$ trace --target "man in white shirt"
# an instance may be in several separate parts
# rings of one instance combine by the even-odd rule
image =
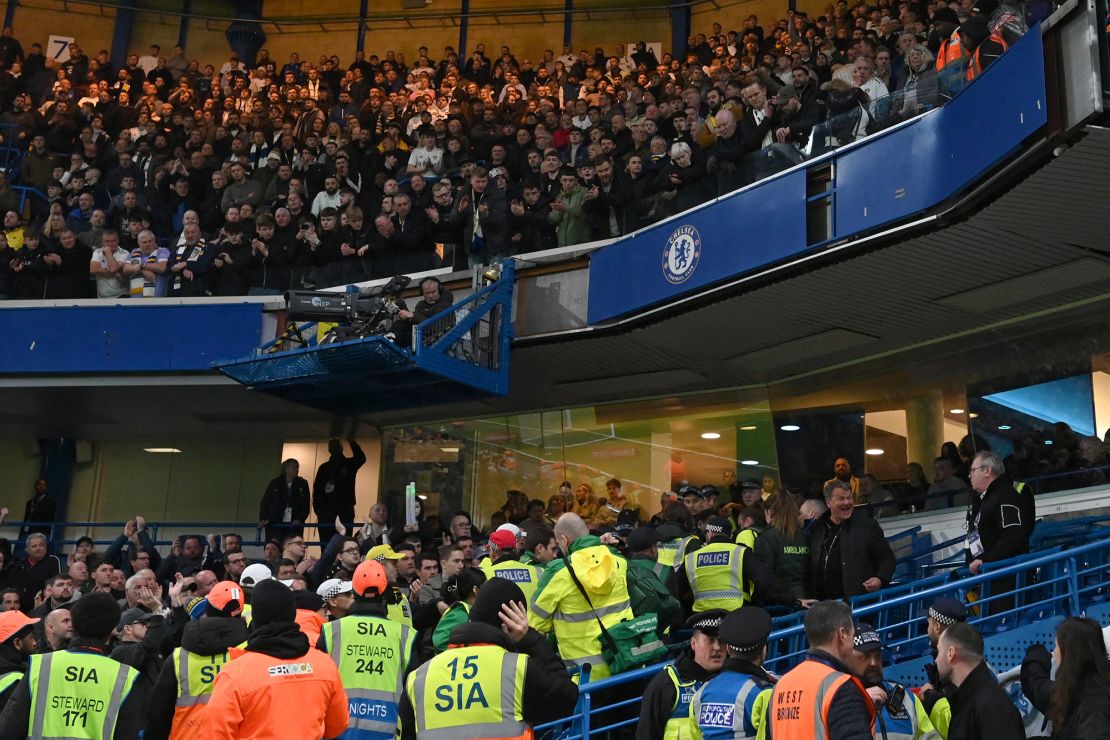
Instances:
[[[102,234],[102,246],[94,250],[90,264],[90,273],[95,278],[97,286],[97,294],[99,298],[118,298],[127,296],[129,288],[128,280],[123,271],[130,262],[130,253],[121,247],[118,232],[113,229],[106,229]]]
[[[885,83],[879,78],[874,76],[875,63],[870,57],[860,56],[855,61],[853,69],[853,85],[867,93],[871,102],[870,109],[872,115],[878,117],[881,107],[889,108],[889,103],[886,99],[890,93]]]
[[[419,145],[410,155],[406,169],[407,174],[439,175],[443,174],[443,159],[444,151],[436,146],[436,138],[434,129],[429,126],[419,128]]]
[[[137,64],[143,71],[145,75],[149,76],[153,70],[157,67],[160,54],[160,46],[156,44],[150,46],[149,54],[139,57]]]
[[[338,178],[333,174],[328,174],[324,180],[324,189],[315,196],[311,207],[311,211],[314,216],[319,217],[320,213],[326,208],[333,208],[340,211],[341,201]]]

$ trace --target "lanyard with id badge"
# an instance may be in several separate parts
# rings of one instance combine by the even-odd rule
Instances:
[[[978,526],[981,515],[981,509],[976,516],[973,525],[969,530],[966,540],[966,545],[973,559],[977,559],[983,554],[984,550],[978,531]]]

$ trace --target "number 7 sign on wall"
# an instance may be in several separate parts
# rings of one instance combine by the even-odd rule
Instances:
[[[70,59],[69,45],[75,41],[74,37],[65,36],[51,35],[48,41],[48,52],[56,62],[64,62]]]

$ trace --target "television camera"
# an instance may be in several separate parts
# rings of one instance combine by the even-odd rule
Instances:
[[[327,344],[379,335],[388,335],[398,314],[405,306],[401,296],[403,290],[412,282],[410,277],[402,275],[394,277],[384,285],[364,290],[356,290],[351,287],[346,293],[313,291],[287,291],[286,296],[288,319],[293,322],[310,321],[338,323],[320,339],[319,344]]]

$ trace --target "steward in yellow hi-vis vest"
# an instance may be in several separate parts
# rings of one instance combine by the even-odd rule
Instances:
[[[352,584],[356,599],[349,614],[324,626],[317,647],[330,655],[337,665],[347,695],[350,720],[349,728],[340,736],[346,740],[393,740],[398,726],[398,706],[403,690],[405,677],[412,666],[412,656],[416,633],[409,625],[390,619],[385,599],[390,590],[384,566],[374,559],[360,564],[353,575]]]
[[[763,604],[776,604],[796,609],[800,604],[771,571],[748,548],[732,543],[732,524],[726,517],[716,516],[708,520],[706,526],[707,544],[696,551],[686,555],[683,565],[677,572],[680,600],[695,613],[713,609],[733,610],[751,602],[756,595]]]
[[[692,699],[705,682],[711,679],[721,668],[725,654],[719,640],[718,631],[726,611],[712,610],[695,615],[686,624],[694,630],[688,644],[672,665],[668,665],[648,683],[641,703],[640,720],[636,727],[636,740],[662,739],[667,740],[687,740],[692,737],[690,725],[690,709]]]
[[[496,577],[484,583],[470,611],[470,620],[452,630],[447,650],[410,673],[400,707],[401,740],[456,740],[533,738],[532,727],[566,716],[574,711],[578,692],[565,667],[543,636],[528,626],[528,615],[521,589],[516,583]]]
[[[231,649],[245,647],[248,634],[247,626],[242,617],[245,596],[241,586],[231,581],[223,581],[216,584],[203,601],[203,611],[196,612],[201,618],[186,623],[180,645],[166,661],[147,700],[147,725],[143,740],[206,740],[205,715],[216,677],[231,658]]]
[[[128,701],[139,672],[107,657],[107,644],[121,616],[119,604],[107,592],[94,592],[81,597],[71,608],[74,636],[67,649],[31,657],[26,675],[17,685],[0,717],[0,736],[3,740],[50,739],[105,740],[137,737],[142,727],[142,708],[136,701]]]

